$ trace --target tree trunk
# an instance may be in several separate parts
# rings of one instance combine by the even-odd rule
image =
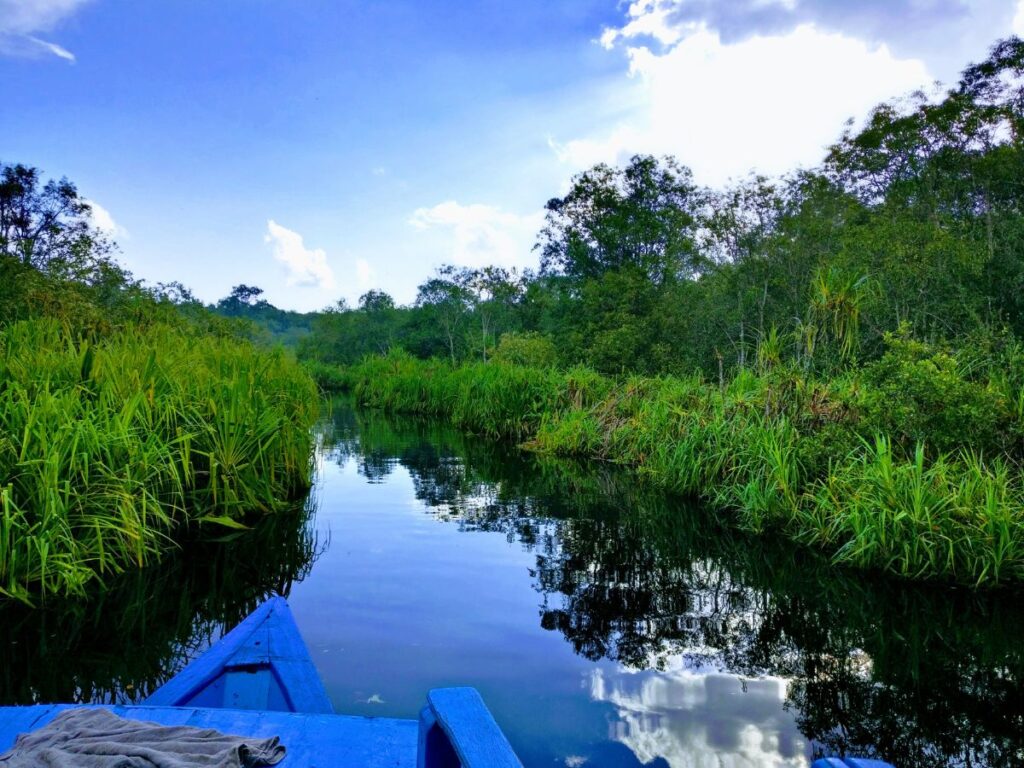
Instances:
[[[487,326],[486,319],[482,314],[481,319],[482,343],[482,359],[485,364],[487,361],[486,343],[487,335]]]
[[[451,360],[453,367],[456,363],[455,349],[454,344],[454,334],[452,330],[447,330],[447,334],[449,345]]]
[[[759,307],[759,324],[758,331],[760,340],[764,338],[764,318],[766,303],[768,295],[768,283],[767,280],[764,282],[762,296]]]

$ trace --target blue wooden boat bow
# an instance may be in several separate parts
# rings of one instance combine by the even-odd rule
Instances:
[[[336,715],[284,598],[276,597],[269,600],[139,705],[107,707],[122,717],[171,725],[191,725],[254,738],[278,736],[288,751],[279,768],[338,766],[370,768],[522,768],[521,762],[481,698],[474,688],[447,688],[430,690],[418,721]],[[17,735],[42,727],[62,711],[79,705],[44,704],[19,707],[0,707],[0,754],[10,749]],[[813,768],[891,768],[888,764],[871,760],[827,758],[816,762]]]
[[[178,707],[195,707],[333,714],[333,708],[285,600],[274,596],[265,602],[206,652],[147,698],[142,704]]]
[[[190,725],[251,737],[279,736],[288,753],[279,768],[304,768],[308,766],[344,766],[371,768],[521,768],[521,763],[481,699],[472,687],[431,690],[419,721],[336,715],[284,598],[274,597],[267,601],[188,666],[138,705],[107,707],[122,717],[173,725]],[[60,712],[79,705],[47,704],[21,707],[0,707],[0,755],[10,748],[18,734],[42,727]]]

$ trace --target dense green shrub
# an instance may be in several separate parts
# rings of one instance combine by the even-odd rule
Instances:
[[[350,381],[342,367],[311,359],[303,362],[302,366],[324,392],[340,392],[347,391],[350,386]]]
[[[537,332],[510,332],[502,335],[498,345],[493,354],[494,361],[517,365],[543,368],[552,367],[557,363],[557,351],[553,342],[547,337]]]
[[[919,341],[887,335],[885,355],[864,368],[862,376],[865,385],[860,399],[864,432],[888,435],[905,451],[912,452],[916,444],[923,443],[938,453],[968,447],[991,455],[1005,448],[1011,414],[1008,403],[1000,393],[985,383],[968,378],[964,366],[950,353]]]

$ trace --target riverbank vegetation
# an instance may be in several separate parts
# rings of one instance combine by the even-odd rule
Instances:
[[[748,530],[771,530],[831,552],[837,561],[912,576],[990,585],[1024,579],[1024,303],[1024,42],[1013,37],[999,43],[946,94],[919,94],[877,107],[861,127],[848,127],[818,167],[780,179],[750,178],[722,190],[702,188],[674,159],[636,156],[623,167],[599,165],[575,178],[565,196],[548,201],[546,225],[539,235],[540,273],[446,267],[421,286],[415,306],[400,307],[379,291],[366,294],[357,308],[324,313],[300,349],[326,385],[353,386],[362,403],[444,416],[467,428],[524,441],[537,450],[594,457],[632,465],[669,488],[699,495]]]
[[[116,263],[114,245],[92,226],[88,206],[68,181],[43,183],[36,170],[20,165],[0,166],[0,594],[30,601],[49,595],[83,595],[90,585],[156,561],[200,527],[219,534],[242,527],[251,516],[286,508],[310,487],[312,427],[319,396],[310,377],[285,352],[255,346],[245,325],[204,310],[176,285],[146,288]]]
[[[697,377],[628,377],[619,381],[580,367],[564,372],[496,363],[453,366],[444,361],[419,361],[401,354],[367,360],[347,372],[359,403],[388,410],[430,414],[475,432],[515,439],[540,452],[599,459],[634,466],[649,480],[674,491],[701,497],[712,507],[726,511],[741,528],[758,532],[772,531],[831,552],[836,562],[882,570],[914,578],[937,578],[987,585],[1024,579],[1024,493],[1017,453],[996,453],[1003,441],[1020,441],[1021,423],[991,386],[954,377],[953,387],[967,392],[932,424],[928,416],[930,391],[907,394],[894,401],[889,392],[870,383],[882,368],[897,367],[910,386],[933,387],[936,361],[918,346],[892,341],[892,350],[857,376],[819,382],[791,369],[737,375],[722,389]],[[992,429],[959,429],[954,416],[978,408]],[[989,441],[990,454],[979,448],[979,432]]]

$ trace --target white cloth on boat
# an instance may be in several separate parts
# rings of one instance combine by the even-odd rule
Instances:
[[[168,726],[153,722],[125,719],[104,708],[77,708],[63,711],[42,728],[18,736],[12,749],[0,757],[0,768],[252,768],[275,765],[285,757],[285,750],[278,737],[259,739],[221,733],[215,730],[188,726]]]

